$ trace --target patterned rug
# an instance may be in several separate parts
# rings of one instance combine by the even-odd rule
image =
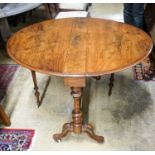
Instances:
[[[0,151],[25,151],[29,149],[32,142],[32,141],[35,131],[30,129],[7,129],[1,128],[0,131]]]
[[[149,69],[150,67],[150,62],[148,58],[146,59],[141,63],[138,64],[133,67],[133,71],[134,79],[137,80],[151,81],[155,81],[155,77],[154,72]]]
[[[0,64],[0,101],[2,100],[6,93],[8,87],[14,75],[18,68],[18,65],[12,64]]]
[[[137,65],[133,67],[133,71],[134,79],[137,80],[144,80],[144,73],[142,64],[140,63],[141,64],[137,64]]]

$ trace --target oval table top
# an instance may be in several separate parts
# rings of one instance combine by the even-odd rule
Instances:
[[[152,46],[152,41],[150,37],[143,31],[133,26],[126,24],[114,21],[94,18],[64,18],[66,19],[50,20],[44,21],[40,23],[34,24],[23,29],[15,33],[9,40],[7,44],[7,50],[12,59],[23,66],[32,70],[51,75],[66,77],[76,77],[97,76],[117,72],[132,66],[138,63],[144,59],[151,52]]]

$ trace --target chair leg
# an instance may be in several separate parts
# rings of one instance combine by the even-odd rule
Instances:
[[[9,118],[3,109],[1,105],[0,106],[0,118],[2,121],[4,125],[9,126],[11,125],[10,119]]]
[[[52,19],[52,16],[50,8],[50,4],[46,3],[44,5],[45,9],[45,13],[47,17],[47,18]]]
[[[6,48],[6,43],[3,39],[0,31],[0,49],[7,49]],[[5,50],[5,51],[6,51],[7,50]]]
[[[4,42],[7,42],[8,39],[11,35],[11,33],[7,18],[1,18],[0,21],[0,28],[1,36]]]
[[[58,12],[56,7],[56,3],[45,3],[44,5],[45,9],[45,13],[46,13],[48,18],[51,19],[55,18],[55,16],[56,16]]]
[[[109,88],[108,96],[109,95],[110,97],[112,93],[112,89],[114,85],[114,73],[112,73],[110,77]]]

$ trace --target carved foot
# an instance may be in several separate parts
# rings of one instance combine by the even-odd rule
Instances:
[[[82,127],[82,131],[87,133],[91,138],[95,140],[99,143],[103,143],[104,141],[104,137],[96,135],[93,130],[93,126],[89,124],[84,124]]]
[[[58,134],[54,134],[53,137],[53,138],[56,142],[60,142],[62,138],[66,136],[68,133],[68,132],[72,132],[73,130],[73,124],[71,123],[67,123],[63,125],[63,127],[62,132]]]

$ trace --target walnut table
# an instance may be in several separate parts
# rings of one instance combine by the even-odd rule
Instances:
[[[63,127],[62,133],[58,134],[54,134],[54,140],[58,141],[70,132],[78,133],[85,132],[98,142],[103,142],[104,138],[95,134],[92,125],[83,123],[83,115],[80,109],[81,103],[82,90],[86,85],[86,77],[95,77],[120,71],[141,62],[150,52],[152,48],[152,42],[150,38],[146,33],[139,29],[130,25],[108,20],[89,18],[66,18],[68,19],[49,20],[26,27],[13,35],[9,40],[7,45],[7,49],[10,56],[13,59],[18,63],[32,71],[33,78],[36,90],[36,96],[39,96],[35,73],[36,72],[40,72],[45,74],[59,76],[64,78],[64,83],[70,87],[71,87],[71,94],[74,99],[74,109],[72,113],[73,122],[64,124]]]

